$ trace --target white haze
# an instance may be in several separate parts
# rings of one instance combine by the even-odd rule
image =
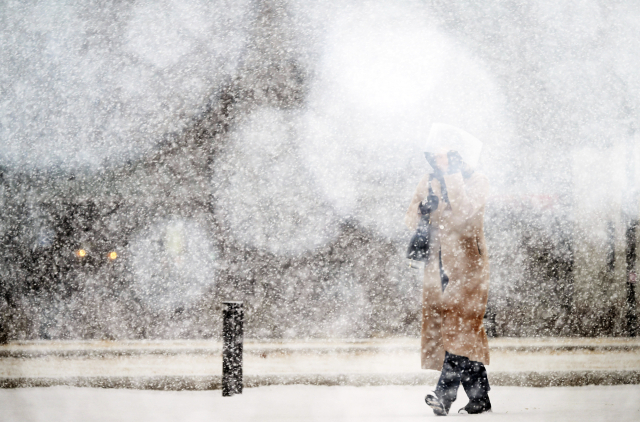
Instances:
[[[425,8],[414,2],[363,2],[317,16],[328,23],[320,43],[321,57],[318,63],[318,75],[312,86],[306,118],[305,136],[301,143],[308,165],[326,197],[344,217],[354,218],[362,224],[386,237],[397,238],[406,233],[401,218],[415,187],[427,168],[422,152],[432,122],[443,122],[462,127],[485,141],[484,162],[487,169],[495,168],[495,158],[510,136],[510,127],[504,111],[504,101],[495,84],[481,62],[440,32],[429,18]]]
[[[157,310],[173,309],[189,304],[198,299],[215,280],[215,253],[210,241],[203,233],[202,229],[196,221],[172,220],[159,222],[135,238],[130,246],[131,260],[135,279],[134,290],[148,305]]]
[[[539,72],[546,82],[544,88],[560,99],[559,111],[568,117],[561,126],[554,120],[545,128],[549,139],[530,138],[529,127],[505,103],[512,92],[496,81],[505,67],[519,65],[486,60],[440,30],[440,22],[423,2],[341,2],[319,5],[296,2],[285,3],[296,17],[291,28],[304,54],[298,56],[313,72],[305,108],[284,124],[295,129],[265,128],[265,135],[236,141],[246,150],[250,143],[277,142],[269,132],[288,130],[279,165],[264,176],[275,183],[273,195],[296,191],[295,183],[289,188],[292,171],[304,176],[302,184],[314,199],[310,202],[301,197],[295,207],[283,195],[250,225],[262,235],[257,236],[238,221],[231,223],[238,237],[261,248],[286,253],[315,247],[332,236],[339,218],[354,220],[386,237],[397,238],[404,233],[400,216],[425,167],[421,149],[431,123],[439,121],[459,126],[484,141],[480,170],[488,174],[495,192],[564,192],[571,181],[572,145],[586,144],[597,149],[628,138],[628,120],[637,114],[636,93],[640,92],[640,78],[634,70],[638,65],[637,19],[632,8],[609,17],[595,1],[570,5],[544,1],[532,9],[541,39],[531,58],[545,63]],[[119,6],[50,2],[31,4],[8,2],[1,15],[0,41],[7,59],[0,62],[0,81],[4,95],[0,107],[1,162],[25,168],[94,168],[136,157],[157,145],[166,133],[176,131],[197,114],[225,80],[235,75],[252,16],[247,2],[190,2],[131,2]],[[310,209],[321,203],[321,230],[291,216],[291,208]],[[251,190],[257,179],[241,180],[239,174],[250,170],[239,168],[234,189]],[[256,164],[228,151],[229,165],[244,167]],[[506,24],[502,30],[505,51],[493,55],[509,56],[508,34],[518,29]],[[533,104],[531,126],[545,117],[538,104]],[[243,215],[229,199],[223,212],[229,216]],[[486,9],[497,22],[502,9],[495,5]],[[620,103],[627,101],[630,116],[620,116]],[[586,48],[595,42],[605,43],[607,48]]]
[[[306,106],[301,112],[259,110],[237,125],[215,181],[226,187],[213,190],[219,201],[219,212],[228,223],[234,235],[245,243],[275,253],[291,254],[314,249],[332,239],[341,219],[354,221],[384,237],[398,239],[407,234],[401,220],[410,196],[427,168],[422,152],[432,122],[444,122],[463,127],[485,141],[484,163],[494,177],[502,174],[497,166],[512,133],[504,108],[504,101],[496,85],[479,60],[440,32],[429,18],[425,7],[415,2],[397,2],[392,5],[377,1],[354,4],[343,3],[311,7],[298,5],[294,8],[299,26],[292,31],[306,35],[302,42],[315,72]]]
[[[213,185],[218,206],[217,216],[228,224],[233,235],[244,244],[274,253],[291,254],[315,249],[335,237],[338,227],[336,214],[328,204],[322,199],[310,172],[305,168],[298,143],[301,118],[299,113],[266,108],[253,111],[231,135],[231,139],[220,161],[224,163],[217,168]]]
[[[294,17],[284,30],[296,42],[288,54],[307,68],[305,97],[296,107],[280,109],[272,104],[241,108],[229,133],[224,134],[210,184],[215,216],[237,243],[281,256],[298,256],[335,240],[343,223],[355,223],[380,238],[400,243],[408,234],[401,221],[412,193],[427,167],[421,152],[432,122],[452,123],[485,142],[479,169],[490,177],[493,197],[506,195],[563,194],[575,199],[576,217],[587,231],[576,240],[601,242],[607,237],[602,219],[614,212],[619,223],[621,205],[633,201],[640,171],[627,171],[631,157],[640,158],[637,123],[640,106],[640,10],[632,3],[524,1],[509,9],[504,2],[489,2],[473,8],[471,2],[370,1],[282,2]],[[6,1],[0,9],[0,165],[24,170],[97,169],[142,157],[159,145],[168,133],[179,132],[212,101],[225,82],[243,77],[242,61],[251,26],[259,26],[250,1],[190,0],[186,1],[134,1],[115,4],[47,1],[32,3]],[[163,308],[192,301],[212,284],[215,246],[196,222],[163,221],[140,232],[130,247],[138,295]],[[161,241],[181,223],[190,245],[179,260]],[[360,294],[346,274],[338,289],[341,300],[360,302]],[[338,332],[361,315],[336,316]],[[515,244],[516,238],[500,239],[501,245]],[[623,224],[617,224],[618,237],[622,236]],[[511,272],[504,282],[514,284]]]
[[[107,164],[118,164],[151,150],[167,133],[180,130],[191,117],[198,113],[235,69],[244,44],[249,10],[247,0],[217,1],[202,0],[121,2],[116,5],[106,2],[62,2],[53,0],[37,2],[7,1],[0,7],[0,41],[2,56],[0,63],[0,140],[0,162],[27,169],[61,168],[68,171],[81,168],[98,169]]]

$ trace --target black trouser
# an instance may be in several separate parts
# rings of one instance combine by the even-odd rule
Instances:
[[[456,400],[458,388],[461,382],[469,399],[474,402],[488,400],[488,393],[490,389],[485,366],[481,362],[471,361],[466,357],[452,354],[445,352],[445,358],[441,375],[435,391],[441,399],[450,403]]]
[[[490,389],[485,366],[481,362],[471,361],[466,357],[445,352],[445,358],[441,375],[436,388],[436,392],[438,396],[449,404],[456,400],[458,388],[461,382],[470,401],[488,401],[488,393]],[[448,284],[449,280],[443,269],[442,260],[440,251],[439,258],[439,262],[442,291],[444,292]]]

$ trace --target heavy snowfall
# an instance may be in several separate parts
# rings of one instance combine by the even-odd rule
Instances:
[[[114,375],[101,359],[131,342],[143,358],[122,365],[142,374],[176,342],[196,354],[215,355],[222,335],[222,300],[243,301],[245,340],[281,346],[285,357],[295,342],[373,342],[410,349],[421,335],[423,271],[410,267],[405,253],[412,233],[402,222],[417,184],[429,169],[423,152],[431,127],[439,122],[461,128],[483,142],[477,169],[490,180],[484,222],[490,267],[490,285],[484,323],[493,353],[505,337],[523,339],[495,368],[509,372],[573,371],[580,386],[537,389],[506,383],[495,386],[495,416],[529,420],[590,420],[638,420],[640,412],[637,385],[593,386],[580,371],[609,371],[604,384],[639,383],[638,342],[616,343],[637,336],[637,258],[640,188],[640,6],[633,1],[467,0],[334,1],[317,3],[292,0],[224,0],[26,1],[7,0],[0,3],[0,386],[28,387],[33,379]],[[224,401],[218,392],[165,392],[80,389],[65,382],[53,388],[0,389],[0,419],[15,420],[164,420],[178,408],[192,408],[184,417],[195,421],[218,411],[221,420],[418,418],[430,413],[423,401],[427,386],[261,386]],[[359,350],[330,373],[378,373],[376,360],[358,362]],[[517,367],[540,347],[527,339],[556,342],[547,356],[527,371]],[[164,376],[195,376],[191,360],[177,364],[171,351]],[[294,363],[285,359],[282,372],[320,374],[308,356]],[[584,369],[575,366],[566,351],[584,353]]]

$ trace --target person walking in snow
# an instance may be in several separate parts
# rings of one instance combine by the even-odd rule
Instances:
[[[479,158],[482,143],[470,134],[449,125],[435,124],[431,128],[425,155],[432,169],[419,183],[405,217],[405,224],[414,231],[421,218],[420,206],[429,194],[429,188],[439,199],[437,208],[431,212],[429,258],[424,267],[421,344],[421,368],[441,371],[441,376],[434,391],[427,394],[425,400],[436,415],[445,416],[456,399],[458,388],[461,382],[470,401],[458,413],[475,414],[490,411],[491,405],[488,394],[490,388],[484,364],[489,364],[489,348],[483,320],[487,302],[489,282],[489,262],[483,227],[484,208],[489,186],[487,178],[474,170]]]

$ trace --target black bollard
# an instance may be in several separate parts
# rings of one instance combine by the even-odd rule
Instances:
[[[627,324],[627,335],[630,337],[635,337],[638,335],[636,294],[635,290],[638,276],[636,267],[637,255],[636,247],[637,241],[638,228],[640,221],[636,220],[630,220],[627,226],[626,235],[626,259],[627,269],[626,273],[627,277],[626,289],[627,299],[626,320]]]
[[[242,372],[243,338],[243,306],[242,302],[232,301],[225,301],[223,313],[223,360],[222,393],[223,396],[231,396],[235,394],[241,394],[243,386]]]

